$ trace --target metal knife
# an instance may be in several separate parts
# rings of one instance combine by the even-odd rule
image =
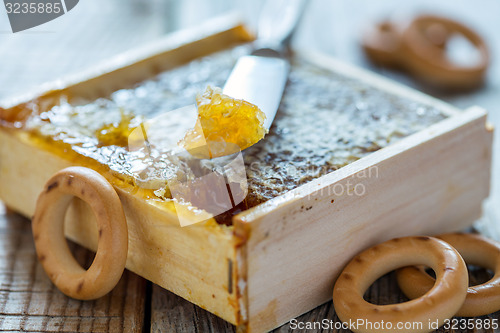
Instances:
[[[254,43],[255,49],[251,54],[239,58],[224,86],[223,93],[234,98],[245,100],[259,107],[266,115],[264,126],[269,130],[277,112],[287,80],[290,65],[287,56],[287,49],[292,36],[305,7],[306,0],[267,0],[259,19],[258,32],[258,38]],[[164,147],[178,148],[178,143],[196,122],[198,113],[196,104],[192,104],[166,113],[162,113],[143,124],[136,130],[129,140],[129,150],[137,150],[145,147],[148,153],[152,144]],[[183,120],[182,124],[176,124],[175,127],[169,126],[171,117],[178,117]]]
[[[287,56],[287,49],[290,41],[305,8],[306,0],[267,0],[260,16],[258,30],[258,38],[255,42],[256,48],[250,55],[240,57],[227,80],[223,89],[223,93],[237,99],[243,99],[259,107],[266,115],[264,126],[269,130],[277,112],[287,80],[290,65]]]

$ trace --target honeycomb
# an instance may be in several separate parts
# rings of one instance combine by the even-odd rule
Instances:
[[[264,122],[266,118],[265,114],[256,106],[246,101],[233,98],[222,93],[222,89],[208,86],[204,93],[197,96],[198,118],[194,128],[186,133],[185,137],[180,141],[180,145],[190,152],[194,156],[198,158],[210,158],[225,156],[245,149],[253,145],[262,139],[267,132],[264,126]]]
[[[94,134],[98,141],[98,146],[115,146],[126,147],[128,144],[128,139],[133,130],[137,127],[132,124],[132,120],[134,119],[134,115],[130,114],[121,111],[121,118],[119,122],[113,123],[107,123],[97,130],[96,130]]]
[[[219,222],[231,224],[232,215],[271,199],[336,170],[448,117],[434,106],[389,93],[359,80],[326,70],[301,58],[292,58],[288,82],[278,112],[266,137],[242,152],[248,181],[248,194],[243,205],[216,218]],[[171,148],[151,147],[151,155],[142,150],[132,151],[124,147],[120,129],[139,126],[143,118],[151,119],[193,103],[193,97],[208,86],[222,86],[227,79],[238,58],[251,52],[252,45],[243,45],[207,56],[162,73],[133,87],[118,90],[106,97],[72,104],[64,100],[50,109],[40,113],[32,109],[24,127],[29,132],[50,144],[62,156],[75,160],[78,156],[107,168],[112,175],[137,188],[151,190],[148,198],[160,201],[172,201],[167,183],[172,179],[191,180],[193,176],[185,174],[184,170],[194,162],[208,164],[214,160],[193,160],[192,155],[173,152]],[[218,89],[212,89],[199,97],[200,115],[196,133],[204,133],[201,117],[212,112],[209,106],[226,100]],[[165,124],[165,131],[189,128],[196,122],[195,117],[164,118],[169,121]],[[225,134],[249,139],[249,135],[241,135],[241,121],[233,121],[228,124],[218,124],[217,128],[235,126]],[[150,166],[147,175],[137,174],[136,170],[144,165]],[[122,111],[136,118],[123,120]],[[234,142],[244,149],[247,145],[243,140]],[[194,135],[185,141],[193,142]],[[179,138],[186,132],[180,130]],[[209,116],[203,122],[211,121]]]

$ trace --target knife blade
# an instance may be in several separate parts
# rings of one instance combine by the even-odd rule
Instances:
[[[237,99],[242,99],[251,103],[257,106],[265,113],[266,117],[264,124],[265,129],[270,128],[278,109],[286,83],[290,66],[288,61],[284,58],[277,56],[246,55],[239,58],[228,79],[223,89],[223,93]]]
[[[287,57],[288,46],[293,35],[304,12],[307,2],[303,0],[266,0],[259,19],[258,37],[254,44],[257,48],[249,55],[239,58],[223,89],[223,93],[237,99],[243,99],[259,107],[266,115],[264,126],[266,130],[270,128],[275,117],[286,85],[290,64]]]

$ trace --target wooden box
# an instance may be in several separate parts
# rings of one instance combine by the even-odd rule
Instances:
[[[271,329],[331,299],[335,279],[344,266],[354,255],[367,247],[394,237],[421,234],[430,235],[462,229],[470,225],[481,215],[481,202],[489,195],[491,156],[493,129],[486,122],[486,112],[477,106],[463,111],[425,95],[361,70],[316,54],[302,54],[301,56],[325,68],[363,81],[380,89],[438,108],[448,116],[440,122],[337,170],[235,216],[232,226],[219,225],[212,219],[184,228],[180,228],[173,205],[160,206],[136,196],[133,189],[107,174],[123,202],[129,229],[128,269],[173,292],[249,332],[259,332]],[[30,218],[34,212],[36,199],[48,178],[57,171],[70,165],[83,164],[103,172],[99,166],[53,152],[49,144],[7,124],[7,120],[22,119],[25,106],[35,102],[41,109],[53,105],[61,95],[92,99],[140,81],[190,60],[237,43],[246,42],[253,39],[244,28],[225,18],[194,30],[177,33],[151,46],[121,56],[91,71],[42,87],[41,91],[5,103],[0,111],[0,198],[11,208]],[[65,231],[69,239],[95,251],[97,239],[92,213],[80,202],[75,201],[68,214]],[[369,190],[361,196],[336,195],[331,191],[337,184],[361,183]],[[377,177],[358,177],[372,167],[377,167]]]

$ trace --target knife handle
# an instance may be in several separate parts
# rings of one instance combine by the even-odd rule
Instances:
[[[307,0],[267,0],[260,14],[257,33],[257,39],[254,46],[258,49],[272,49],[281,53],[287,48],[299,22],[305,10]]]

